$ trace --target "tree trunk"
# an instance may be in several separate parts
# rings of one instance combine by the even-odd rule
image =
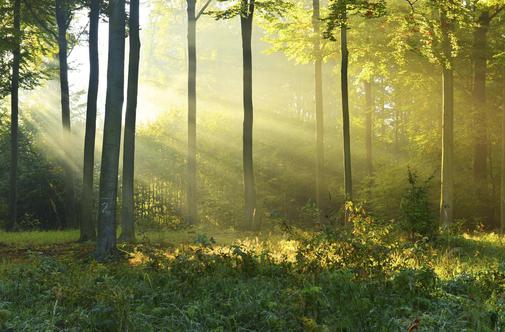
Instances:
[[[56,16],[58,28],[59,69],[62,117],[63,135],[63,142],[70,142],[71,133],[70,114],[69,85],[68,78],[68,45],[66,37],[69,16],[68,9],[68,4],[63,0],[55,0]],[[64,192],[65,222],[67,227],[76,227],[75,203],[74,190],[74,177],[71,160],[71,148],[68,143],[63,145],[64,157],[63,163],[65,184]]]
[[[488,156],[489,158],[488,142],[486,94],[487,58],[488,49],[487,40],[487,33],[490,22],[489,12],[485,11],[479,16],[478,25],[474,30],[473,37],[474,37],[472,54],[473,60],[473,89],[472,93],[474,122],[473,120],[474,132],[474,158],[473,165],[476,200],[476,211],[478,216],[489,220],[493,218],[492,209],[487,208],[490,198],[488,187]]]
[[[486,87],[487,65],[487,33],[490,21],[489,14],[487,11],[481,14],[478,21],[478,25],[474,31],[473,52],[473,60],[474,70],[472,95],[474,103],[474,124],[475,128],[474,147],[474,177],[477,183],[485,180],[488,174],[487,169],[488,141],[487,143],[487,130]]]
[[[347,37],[347,25],[342,22],[341,29],[341,89],[342,105],[343,127],[344,167],[345,200],[352,200],[352,184],[351,161],[350,132],[349,104],[348,89],[348,60]],[[342,14],[344,22],[348,18],[345,12]]]
[[[441,185],[440,216],[442,225],[446,227],[453,223],[453,110],[454,106],[453,101],[454,97],[453,74],[452,52],[449,34],[451,30],[451,23],[447,20],[446,12],[442,9],[440,17],[440,22],[443,38],[442,42],[443,52],[442,75],[443,95],[442,102],[443,106],[442,125],[442,142]]]
[[[500,199],[500,232],[502,236],[504,234],[505,226],[505,68],[501,71],[503,72],[502,77],[503,90],[502,95],[502,146],[501,167],[501,176]]]
[[[99,206],[98,217],[98,234],[96,250],[96,257],[100,260],[105,259],[116,252],[116,206],[119,158],[121,131],[122,109],[124,97],[124,73],[125,41],[125,0],[111,0],[110,5],[108,62],[107,73],[107,86],[103,140],[101,169],[100,174]]]
[[[187,219],[188,224],[197,224],[197,213],[196,162],[196,74],[196,23],[195,10],[196,0],[187,0],[187,7],[188,29],[187,33],[188,53],[188,139],[187,162],[187,190],[186,197]]]
[[[365,134],[365,142],[366,158],[367,172],[369,177],[371,177],[373,173],[372,145],[373,137],[373,113],[374,109],[372,91],[372,81],[364,81],[364,86],[366,103]]]
[[[324,184],[324,123],[322,81],[322,58],[320,40],[320,4],[319,0],[313,0],[313,15],[312,19],[313,29],[315,35],[314,40],[314,53],[315,57],[314,68],[315,90],[316,122],[316,205],[320,213],[320,220],[322,217],[322,200],[325,191]]]
[[[93,211],[93,186],[94,164],[95,141],[96,127],[97,101],[99,78],[99,64],[98,41],[99,18],[100,12],[100,0],[92,0],[90,7],[89,47],[89,55],[90,69],[87,102],[85,138],[84,149],[83,178],[82,209],[80,236],[80,241],[94,240],[96,238],[95,221],[95,215]]]
[[[123,173],[121,224],[122,228],[121,241],[132,242],[135,240],[134,220],[134,172],[135,138],[136,113],[138,89],[139,66],[140,56],[139,17],[139,0],[130,0],[129,37],[130,35],[129,54],[129,67],[128,76],[127,99],[124,134]]]
[[[15,44],[12,51],[13,57],[11,87],[11,139],[10,164],[9,181],[10,185],[9,200],[9,218],[6,224],[6,231],[12,231],[17,221],[17,179],[18,157],[18,130],[19,100],[18,95],[19,89],[20,67],[21,54],[20,50],[21,44],[21,0],[14,0],[14,14],[13,12],[14,21]]]
[[[254,173],[253,166],[253,111],[252,88],[252,52],[251,48],[252,28],[254,9],[254,0],[242,0],[242,8],[243,12],[240,19],[241,23],[242,48],[243,54],[243,98],[244,110],[243,133],[243,160],[244,182],[245,206],[245,228],[255,228],[256,202],[256,194]]]

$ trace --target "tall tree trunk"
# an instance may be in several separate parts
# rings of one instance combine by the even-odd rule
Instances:
[[[251,43],[252,35],[252,28],[254,9],[254,0],[241,0],[242,2],[241,28],[243,59],[243,102],[244,110],[243,133],[243,160],[244,182],[245,208],[245,216],[246,228],[254,228],[256,222],[255,218],[256,212],[256,194],[254,173],[253,164],[253,111],[252,88],[252,47]]]
[[[94,240],[96,238],[95,223],[95,215],[93,211],[93,187],[94,161],[96,126],[97,102],[99,79],[99,64],[98,41],[99,18],[100,12],[100,0],[92,0],[90,6],[89,48],[89,57],[90,69],[88,89],[86,119],[85,139],[84,146],[83,181],[82,206],[82,210],[80,234],[80,241]]]
[[[197,224],[197,211],[196,158],[196,70],[196,16],[195,12],[196,0],[187,0],[187,9],[188,29],[187,33],[188,53],[188,138],[187,161],[187,192],[186,197],[187,219],[188,224]]]
[[[130,0],[129,37],[130,35],[129,54],[129,67],[128,76],[127,99],[124,135],[123,171],[122,202],[121,219],[122,233],[120,239],[123,241],[132,242],[135,240],[134,219],[134,174],[135,140],[136,110],[137,106],[138,84],[140,54],[139,19],[139,0]]]
[[[70,142],[71,131],[70,116],[69,84],[68,79],[68,45],[66,36],[69,16],[68,5],[65,0],[55,0],[56,16],[58,28],[59,68],[60,87],[61,97],[62,122],[63,130],[63,142]],[[72,168],[71,158],[71,147],[67,143],[63,145],[65,159],[63,162],[65,184],[64,193],[65,217],[65,223],[67,227],[76,227],[74,184],[74,176]]]
[[[17,221],[17,179],[18,157],[18,128],[19,100],[18,96],[19,88],[20,68],[21,54],[20,50],[21,44],[21,0],[15,0],[14,3],[14,13],[13,11],[14,23],[15,44],[12,51],[13,57],[11,87],[11,117],[10,132],[11,136],[10,145],[10,164],[9,181],[10,185],[9,200],[9,218],[6,225],[6,230],[11,231],[14,227]]]
[[[490,22],[490,16],[488,11],[484,11],[479,17],[477,26],[474,31],[473,36],[474,37],[472,54],[473,58],[473,91],[472,91],[474,122],[473,120],[474,132],[474,158],[473,165],[476,200],[476,209],[479,216],[488,219],[492,219],[492,210],[486,207],[490,197],[488,187],[488,156],[489,158],[488,143],[486,92],[487,60],[488,55],[487,34]]]
[[[478,25],[474,30],[473,53],[473,60],[474,70],[472,95],[474,103],[474,123],[475,127],[474,148],[474,176],[475,180],[480,182],[487,178],[487,157],[488,153],[487,130],[486,87],[487,65],[487,33],[490,21],[489,12],[485,11],[479,16]]]
[[[352,200],[352,183],[351,160],[350,131],[349,101],[348,92],[348,59],[347,36],[347,25],[342,22],[341,29],[341,87],[342,109],[343,125],[344,169],[345,199],[348,200]],[[343,17],[343,22],[347,21],[347,15],[344,8]],[[342,7],[344,7],[346,2],[345,0],[339,0],[343,3]]]
[[[505,229],[505,67],[502,70],[502,103],[502,140],[501,171],[501,177],[500,198],[500,232],[503,236]]]
[[[452,224],[453,220],[453,118],[454,98],[453,73],[452,48],[449,34],[451,31],[451,23],[448,19],[445,10],[441,9],[440,22],[443,38],[442,42],[443,52],[442,74],[443,96],[442,105],[443,103],[442,128],[442,142],[441,185],[440,214],[441,223],[444,227]]]
[[[373,137],[373,113],[374,109],[372,91],[372,80],[364,81],[364,85],[366,105],[365,130],[365,142],[366,158],[367,172],[369,177],[371,177],[373,173],[372,145]]]
[[[324,125],[323,102],[322,71],[322,61],[320,31],[320,4],[319,0],[313,0],[313,15],[312,20],[314,35],[314,53],[315,57],[314,68],[315,90],[316,122],[316,203],[317,207],[320,212],[320,220],[322,217],[322,197],[324,197],[325,188],[324,187]]]
[[[96,252],[97,259],[105,259],[116,252],[116,206],[119,158],[121,131],[122,109],[124,97],[124,68],[125,46],[125,0],[110,0],[110,7],[108,63],[107,70],[107,86],[103,140],[100,179],[98,223],[98,234]]]

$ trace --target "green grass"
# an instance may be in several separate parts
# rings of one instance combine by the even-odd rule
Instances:
[[[66,230],[64,231],[41,231],[19,232],[8,232],[0,231],[0,244],[21,247],[43,246],[46,245],[60,244],[72,242],[76,242],[79,238],[79,234],[78,230]]]
[[[292,234],[293,240],[288,240],[285,235],[241,233],[204,227],[191,230],[170,231],[146,234],[145,241],[133,246],[121,246],[129,255],[128,259],[106,263],[96,263],[90,257],[94,245],[76,243],[77,232],[37,232],[8,234],[0,233],[0,241],[19,249],[29,243],[33,250],[23,252],[23,259],[4,261],[0,266],[0,330],[27,331],[268,331],[405,331],[416,318],[420,321],[420,331],[505,331],[505,247],[500,237],[492,234],[466,235],[440,239],[432,243],[400,241],[398,234],[389,234],[379,228],[367,228],[350,236],[347,230],[310,235],[306,233]],[[54,246],[47,250],[43,246]]]

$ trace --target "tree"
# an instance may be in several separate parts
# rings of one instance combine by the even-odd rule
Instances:
[[[69,85],[68,78],[68,51],[67,30],[71,20],[70,7],[70,3],[65,0],[55,0],[55,12],[58,29],[57,37],[58,47],[59,71],[60,85],[61,103],[63,134],[63,139],[65,142],[71,134],[70,107]],[[67,227],[76,227],[75,203],[74,182],[74,176],[71,164],[67,161],[63,161],[65,176],[65,221]],[[69,158],[70,152],[69,147],[64,144],[63,147],[67,158]]]
[[[244,110],[243,133],[243,168],[244,190],[244,201],[245,222],[243,226],[245,228],[253,229],[259,226],[256,217],[257,210],[256,201],[256,192],[253,161],[253,104],[252,81],[252,32],[254,12],[256,8],[260,10],[260,14],[269,19],[284,12],[290,6],[282,1],[271,1],[257,2],[254,0],[241,0],[223,11],[210,12],[217,19],[228,19],[240,14],[243,69],[243,104]]]
[[[314,54],[315,58],[314,65],[314,71],[316,118],[316,205],[319,211],[322,209],[322,197],[324,194],[324,125],[323,98],[322,64],[320,24],[320,0],[313,0],[313,12],[312,19],[314,35]],[[322,217],[323,213],[320,213],[320,217]]]
[[[98,35],[100,11],[100,0],[91,0],[90,4],[89,43],[89,59],[90,67],[87,102],[86,117],[86,124],[84,144],[83,183],[82,202],[81,200],[82,212],[80,227],[80,241],[94,240],[96,236],[94,215],[93,210],[93,183],[95,142],[96,128],[97,102],[99,79]]]
[[[6,225],[6,230],[8,231],[12,230],[17,220],[17,187],[18,141],[18,128],[19,100],[18,95],[19,89],[20,73],[21,51],[21,0],[14,0],[13,13],[14,21],[13,19],[14,46],[12,52],[13,61],[12,66],[11,91],[11,124],[10,165],[9,180],[10,184],[9,207],[9,219]]]
[[[350,129],[349,101],[348,80],[348,63],[349,57],[347,37],[347,32],[349,28],[349,12],[360,14],[367,18],[375,18],[383,15],[385,10],[385,5],[384,1],[375,1],[343,0],[337,0],[330,4],[330,11],[326,33],[327,38],[335,40],[333,32],[338,26],[340,33],[341,69],[341,91],[342,113],[343,143],[344,175],[344,188],[346,200],[352,200],[352,196],[353,192],[352,187],[351,146]]]
[[[107,77],[107,87],[105,111],[105,117],[100,178],[97,242],[95,256],[100,260],[105,259],[116,252],[116,206],[118,173],[122,110],[124,95],[124,82],[125,12],[125,0],[111,0],[110,5],[109,34],[109,43]]]
[[[442,146],[441,181],[440,216],[442,225],[447,226],[453,222],[454,207],[453,190],[454,185],[453,172],[453,133],[454,93],[452,49],[451,38],[453,27],[453,23],[448,16],[448,8],[443,5],[440,8],[440,26],[442,34],[442,92]]]
[[[373,119],[374,105],[372,92],[372,88],[373,84],[371,80],[365,80],[363,84],[364,84],[365,98],[366,102],[365,111],[365,140],[366,162],[367,173],[370,178],[373,173],[373,160],[372,156],[373,134]]]
[[[136,115],[138,88],[140,53],[141,44],[139,34],[139,0],[130,0],[129,33],[130,40],[129,49],[129,63],[128,76],[127,99],[124,134],[123,155],[122,200],[121,219],[122,232],[120,238],[121,241],[132,242],[135,240],[134,219],[134,169],[135,147],[135,135]]]

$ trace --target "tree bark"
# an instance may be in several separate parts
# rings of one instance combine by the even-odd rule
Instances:
[[[243,58],[243,102],[244,110],[243,133],[243,160],[244,182],[245,206],[245,228],[254,228],[256,223],[255,219],[256,213],[256,194],[254,173],[253,164],[253,111],[252,88],[252,47],[251,43],[252,35],[252,28],[254,9],[254,0],[242,0],[241,30]]]
[[[188,29],[187,33],[188,53],[188,139],[187,162],[187,192],[186,197],[187,219],[187,224],[197,224],[197,194],[196,175],[197,173],[196,164],[196,82],[197,59],[196,58],[196,16],[195,12],[196,0],[187,0],[187,7]]]
[[[487,128],[486,89],[487,63],[487,33],[490,21],[489,12],[485,11],[479,16],[478,25],[474,31],[473,52],[473,60],[474,70],[472,95],[474,104],[474,124],[475,128],[474,147],[474,178],[478,183],[486,180],[488,174],[487,170],[488,148]]]
[[[440,22],[443,38],[442,42],[443,52],[442,72],[443,98],[442,102],[443,106],[442,114],[442,147],[441,180],[440,219],[443,226],[448,227],[453,221],[453,121],[454,95],[452,50],[449,34],[451,31],[451,23],[448,19],[445,11],[442,8],[440,16]]]
[[[135,148],[135,136],[136,116],[140,54],[140,48],[141,46],[139,34],[139,0],[130,0],[129,37],[130,35],[129,54],[129,62],[128,81],[124,136],[123,170],[122,203],[121,220],[122,232],[120,237],[121,241],[131,242],[135,241],[134,215],[134,170]]]
[[[21,0],[14,0],[14,10],[13,14],[14,22],[15,45],[12,51],[13,57],[11,87],[11,105],[10,144],[10,160],[9,181],[10,185],[9,200],[9,217],[6,226],[6,231],[12,231],[17,221],[17,179],[18,157],[18,131],[19,101],[18,94],[19,90],[20,68],[21,54],[20,50],[21,44]]]
[[[316,205],[320,213],[320,220],[322,217],[323,213],[321,213],[323,205],[322,200],[323,199],[325,190],[324,185],[324,122],[323,103],[322,70],[322,61],[320,31],[320,4],[319,0],[313,0],[313,15],[312,20],[314,35],[314,53],[315,57],[314,68],[315,92],[316,120]]]
[[[124,97],[124,68],[125,46],[125,0],[111,0],[110,5],[108,62],[107,73],[107,86],[103,140],[101,169],[100,174],[99,206],[98,217],[98,235],[95,255],[100,261],[116,253],[116,206],[119,158],[121,131],[122,109]]]
[[[500,234],[503,236],[505,228],[505,68],[501,70],[503,71],[502,78],[502,91],[503,89],[502,96],[502,135],[501,140],[502,138],[501,165],[501,176],[500,199]]]
[[[367,173],[370,178],[373,174],[373,161],[372,157],[373,139],[373,113],[374,109],[372,91],[372,82],[369,80],[364,82],[364,86],[366,103],[365,131],[365,143],[366,157]]]
[[[68,5],[65,0],[55,0],[56,17],[58,28],[58,46],[59,68],[62,118],[63,133],[62,142],[70,142],[71,131],[70,114],[69,86],[68,77],[68,45],[66,36],[69,16],[68,9]],[[63,163],[65,184],[64,189],[65,223],[67,227],[77,227],[76,221],[75,208],[74,181],[74,176],[72,168],[71,157],[71,148],[67,143],[62,145],[64,152],[64,158]]]
[[[347,25],[342,22],[341,29],[341,87],[342,109],[343,125],[344,169],[345,201],[352,200],[352,180],[351,157],[350,134],[349,98],[348,95],[348,59],[347,36]],[[347,15],[344,9],[343,18],[344,23],[347,18]]]
[[[93,187],[94,161],[96,126],[97,102],[99,79],[99,64],[98,41],[99,18],[100,12],[100,0],[92,0],[90,6],[89,48],[89,57],[90,69],[88,89],[86,117],[86,123],[84,149],[83,178],[82,209],[80,236],[80,241],[94,240],[96,237],[95,215],[93,212]]]

